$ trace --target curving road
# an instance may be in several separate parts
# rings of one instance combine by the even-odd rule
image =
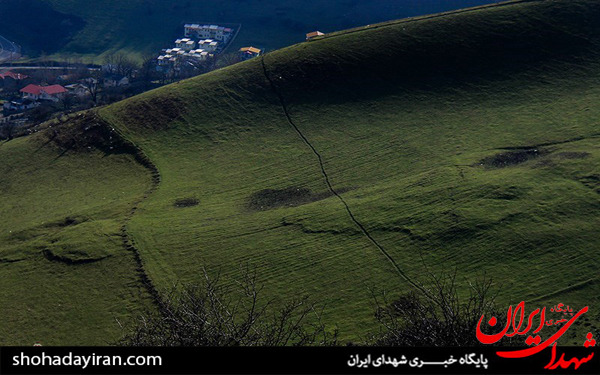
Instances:
[[[19,51],[19,47],[14,43],[1,36],[0,37],[0,62],[7,62],[11,60],[18,59],[20,56]]]

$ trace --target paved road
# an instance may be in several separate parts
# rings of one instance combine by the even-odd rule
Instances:
[[[0,65],[0,70],[12,69],[27,70],[73,70],[80,69],[79,67],[67,66],[8,66],[10,65],[4,66]],[[100,70],[100,68],[87,68],[87,70],[94,71]]]
[[[20,57],[19,50],[18,46],[12,42],[1,36],[0,37],[0,62],[7,62],[11,60],[17,59]]]

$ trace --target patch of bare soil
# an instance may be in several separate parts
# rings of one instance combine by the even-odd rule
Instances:
[[[310,189],[301,187],[290,187],[282,189],[265,189],[254,193],[249,197],[248,206],[249,209],[257,211],[262,211],[282,207],[293,207],[313,202],[331,197],[332,193],[328,191],[321,193],[313,193]],[[350,189],[342,189],[337,192],[341,193]]]
[[[85,222],[89,220],[88,219],[84,217],[67,216],[63,219],[58,221],[48,223],[44,225],[44,227],[49,228],[63,228],[80,224]]]
[[[61,255],[55,254],[52,250],[48,249],[43,249],[42,254],[48,261],[58,262],[69,265],[77,265],[93,263],[103,260],[110,256],[94,257],[90,257],[88,253],[77,251],[72,251],[67,255]]]
[[[197,206],[199,204],[199,200],[195,198],[182,198],[176,200],[173,205],[178,208],[182,208],[189,207]]]
[[[47,123],[40,126],[44,129],[44,134],[48,143],[53,143],[65,151],[88,151],[92,149],[97,149],[107,153],[135,153],[134,149],[120,137],[112,127],[98,117],[96,113],[92,111],[79,113],[63,121],[56,123]]]
[[[538,158],[548,153],[549,152],[538,148],[534,148],[530,149],[527,149],[503,152],[483,159],[478,164],[488,168],[503,168],[518,165],[526,162],[530,160]]]
[[[63,227],[65,227],[79,224],[83,222],[83,220],[79,218],[68,216],[70,217],[66,217],[62,222],[58,224],[58,226]]]

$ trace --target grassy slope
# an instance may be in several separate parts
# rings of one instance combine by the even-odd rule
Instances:
[[[39,340],[44,345],[104,345],[119,338],[121,331],[115,319],[126,320],[150,302],[147,291],[140,281],[133,255],[124,249],[120,230],[124,220],[132,205],[150,186],[150,178],[148,172],[125,153],[108,155],[93,149],[84,152],[64,151],[52,143],[47,143],[45,133],[39,133],[33,136],[0,143],[0,190],[2,194],[2,208],[0,212],[0,303],[2,315],[0,322],[0,345],[31,345]]]
[[[348,202],[354,214],[411,278],[420,279],[426,267],[435,272],[457,267],[461,278],[473,279],[485,270],[500,286],[502,303],[525,301],[547,305],[563,302],[575,307],[590,305],[589,323],[597,331],[599,323],[597,232],[600,155],[597,142],[600,92],[599,31],[592,21],[600,12],[594,1],[530,2],[432,19],[391,23],[302,44],[267,55],[264,60],[269,77],[283,97],[293,121],[321,155],[332,184]],[[262,61],[257,59],[136,97],[101,110],[101,115],[137,143],[159,168],[162,179],[158,189],[142,204],[126,227],[140,249],[145,267],[157,287],[168,287],[172,282],[199,280],[202,266],[222,270],[228,280],[235,278],[241,263],[254,265],[269,297],[287,299],[304,294],[326,303],[326,321],[339,326],[345,339],[358,339],[374,327],[369,287],[386,288],[398,295],[409,287],[377,248],[365,238],[337,199],[329,196],[316,157],[287,121],[278,97],[264,74]],[[148,301],[132,255],[124,250],[119,232],[132,207],[150,187],[150,175],[127,154],[64,150],[45,142],[43,134],[0,144],[0,188],[4,201],[0,215],[0,303],[4,318],[0,323],[0,344],[102,344],[119,336],[114,317],[126,319]],[[318,201],[298,206],[259,211],[248,208],[249,196],[263,189],[282,189],[290,187],[310,188]],[[547,144],[544,156],[508,168],[485,168],[479,161],[513,147]],[[173,206],[179,198],[198,198],[199,206],[182,208]],[[57,261],[57,257],[96,262],[75,265]]]
[[[471,279],[485,271],[502,287],[501,299],[503,303],[537,300],[537,304],[567,303],[575,306],[590,305],[593,312],[589,317],[597,330],[599,322],[598,239],[598,182],[600,155],[597,143],[600,93],[598,59],[600,32],[592,21],[600,10],[595,1],[531,1],[431,19],[393,23],[294,46],[265,56],[266,70],[288,106],[291,117],[321,155],[333,186],[340,191],[359,220],[411,278],[420,278],[426,267],[437,272],[457,266],[460,277]],[[373,327],[368,287],[390,288],[397,294],[409,288],[378,249],[363,236],[337,199],[331,197],[300,206],[252,212],[247,206],[250,195],[264,189],[307,187],[317,194],[328,192],[315,157],[289,124],[258,59],[136,97],[102,110],[101,115],[141,146],[163,174],[161,186],[133,219],[130,229],[140,247],[149,274],[158,286],[198,279],[200,267],[218,268],[233,278],[240,263],[247,262],[256,267],[268,294],[287,298],[306,293],[327,303],[327,319],[338,324],[345,339],[356,339]],[[508,168],[485,168],[479,161],[512,148],[545,144],[545,156]],[[200,199],[197,207],[175,208],[174,201],[188,196]]]
[[[60,12],[77,16],[87,22],[86,27],[61,49],[60,54],[78,53],[91,57],[110,51],[123,50],[138,56],[149,53],[153,54],[171,44],[174,38],[182,35],[184,22],[223,22],[244,24],[234,47],[238,48],[245,45],[254,45],[262,48],[275,49],[301,41],[305,33],[317,28],[327,32],[386,20],[487,3],[494,0],[478,0],[446,1],[442,4],[438,1],[411,2],[394,0],[378,1],[376,5],[365,1],[326,0],[312,1],[288,0],[284,3],[278,0],[258,1],[221,1],[217,0],[199,1],[130,0],[126,1],[107,0],[91,1],[69,0],[44,0]]]

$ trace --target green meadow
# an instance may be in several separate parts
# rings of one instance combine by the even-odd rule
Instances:
[[[148,292],[140,280],[133,255],[122,246],[121,228],[133,203],[151,185],[149,173],[129,155],[106,155],[96,150],[74,153],[61,150],[40,133],[0,144],[1,165],[0,170],[0,185],[3,201],[0,213],[0,294],[2,317],[0,328],[0,345],[31,345],[40,341],[43,345],[74,344],[104,345],[117,339],[122,333],[115,319],[128,319],[133,314],[151,303]]]
[[[590,0],[519,1],[437,16],[397,21],[341,32],[279,50],[258,58],[134,97],[98,110],[101,119],[144,154],[146,169],[129,153],[94,146],[69,148],[57,141],[46,143],[49,130],[0,145],[3,198],[10,203],[1,211],[0,300],[9,312],[0,324],[1,343],[27,344],[41,336],[54,343],[98,343],[115,337],[120,329],[113,318],[126,319],[150,303],[144,274],[158,291],[176,284],[202,281],[204,268],[232,284],[240,275],[240,266],[255,269],[265,296],[281,302],[303,295],[324,306],[324,320],[330,328],[339,328],[342,342],[361,342],[376,329],[372,290],[399,296],[412,290],[411,282],[427,282],[427,273],[457,272],[463,294],[471,283],[485,274],[493,279],[500,307],[524,301],[532,308],[564,303],[578,309],[589,305],[590,311],[569,335],[567,343],[581,345],[584,331],[598,331],[600,320],[599,240],[600,210],[600,24],[600,5]],[[87,131],[68,125],[75,119],[52,125],[67,134]],[[134,243],[143,267],[123,243],[123,237]]]

